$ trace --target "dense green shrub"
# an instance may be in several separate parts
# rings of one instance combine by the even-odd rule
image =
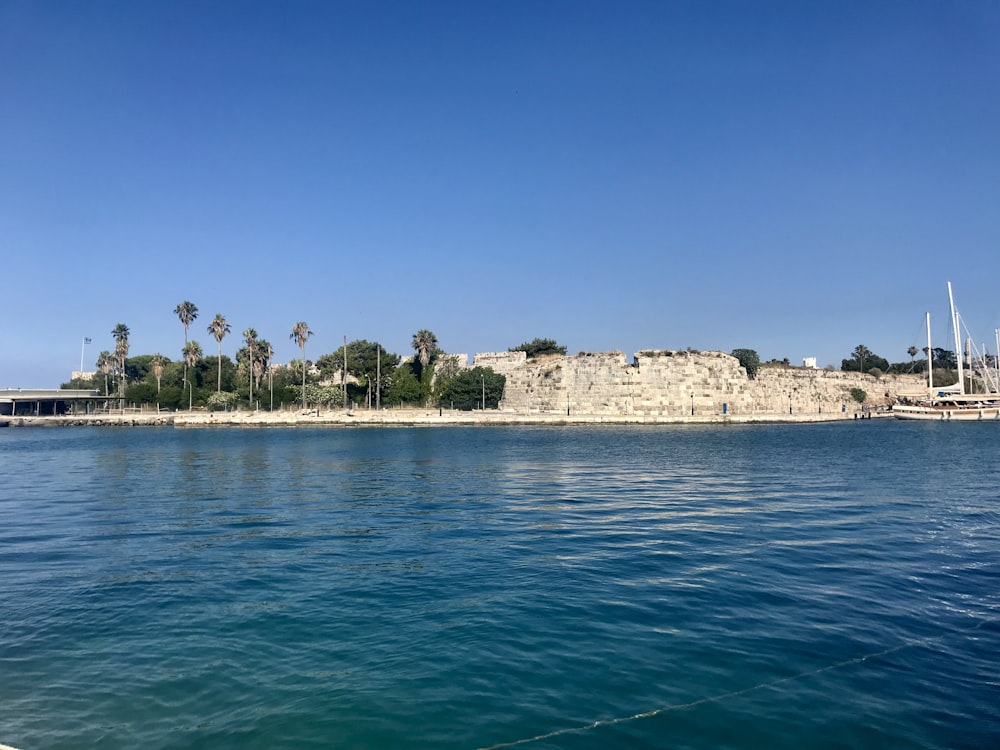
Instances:
[[[738,360],[740,364],[745,370],[749,379],[754,379],[760,368],[760,359],[758,353],[752,349],[734,349],[731,354]]]

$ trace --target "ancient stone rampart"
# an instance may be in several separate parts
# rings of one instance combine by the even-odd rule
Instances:
[[[497,352],[475,353],[473,363],[473,367],[487,367],[492,369],[495,373],[506,375],[525,364],[527,357],[525,351],[517,351],[513,352]]]
[[[651,351],[638,352],[630,364],[621,351],[571,356],[549,356],[530,360],[508,371],[504,396],[499,405],[502,411],[524,414],[561,413],[674,418],[683,416],[777,414],[838,414],[851,417],[862,406],[850,395],[853,387],[866,391],[870,407],[886,405],[899,390],[912,389],[917,379],[912,376],[885,376],[877,380],[872,375],[780,366],[764,366],[751,381],[737,359],[723,352]]]

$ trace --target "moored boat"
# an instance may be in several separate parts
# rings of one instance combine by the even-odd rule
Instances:
[[[936,397],[921,400],[915,403],[898,403],[892,406],[892,414],[898,419],[911,420],[953,421],[969,421],[1000,420],[1000,400],[993,398],[988,394],[977,394],[951,395],[943,394]]]
[[[930,326],[930,313],[926,314],[927,335],[928,371],[927,395],[913,399],[905,398],[893,405],[892,412],[897,419],[937,421],[971,421],[1000,420],[1000,394],[994,382],[986,393],[965,393],[965,376],[963,372],[959,319],[954,306],[951,282],[948,286],[958,374],[958,381],[955,385],[935,390],[933,382],[933,368]],[[989,378],[983,378],[983,383],[990,383]],[[1000,346],[1000,332],[998,332],[998,346]]]

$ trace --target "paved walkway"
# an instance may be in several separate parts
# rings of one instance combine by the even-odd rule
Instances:
[[[378,411],[361,409],[347,412],[340,410],[308,410],[269,412],[265,411],[209,412],[200,411],[153,414],[117,414],[80,416],[0,417],[0,423],[6,421],[11,426],[57,426],[94,425],[115,426],[170,425],[177,427],[216,427],[231,426],[254,427],[316,426],[393,426],[492,425],[576,425],[615,424],[619,425],[787,423],[804,423],[855,420],[854,413],[793,414],[777,413],[690,415],[671,417],[655,416],[572,414],[523,414],[494,410],[468,412],[431,409],[390,409]],[[876,417],[892,416],[888,413],[874,413]]]

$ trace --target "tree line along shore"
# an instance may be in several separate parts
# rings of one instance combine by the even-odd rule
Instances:
[[[173,311],[184,332],[180,358],[174,359],[160,353],[130,355],[130,328],[121,322],[110,331],[114,348],[99,352],[93,373],[80,373],[61,388],[95,390],[105,397],[106,411],[154,407],[171,412],[202,410],[223,413],[251,411],[283,412],[293,406],[303,410],[424,407],[463,411],[497,409],[504,394],[506,375],[487,366],[471,366],[459,356],[445,353],[432,330],[420,329],[412,337],[413,354],[404,356],[387,350],[379,341],[349,340],[336,350],[308,359],[307,345],[314,332],[305,321],[295,323],[288,334],[302,355],[284,365],[274,361],[274,346],[251,326],[243,330],[234,358],[223,353],[223,343],[233,335],[233,327],[223,314],[216,314],[204,329],[215,345],[216,354],[208,353],[191,333],[201,312],[191,301],[180,302]],[[891,364],[861,344],[841,364],[840,371],[872,374],[876,379],[883,374],[923,372],[927,362],[915,359],[917,347],[907,349],[911,360]],[[552,339],[536,338],[507,350],[524,353],[527,359],[566,355],[566,348]],[[762,362],[754,349],[742,348],[732,352],[751,379],[763,367],[791,367],[788,359]],[[954,352],[934,349],[935,382],[944,385],[954,381]]]

